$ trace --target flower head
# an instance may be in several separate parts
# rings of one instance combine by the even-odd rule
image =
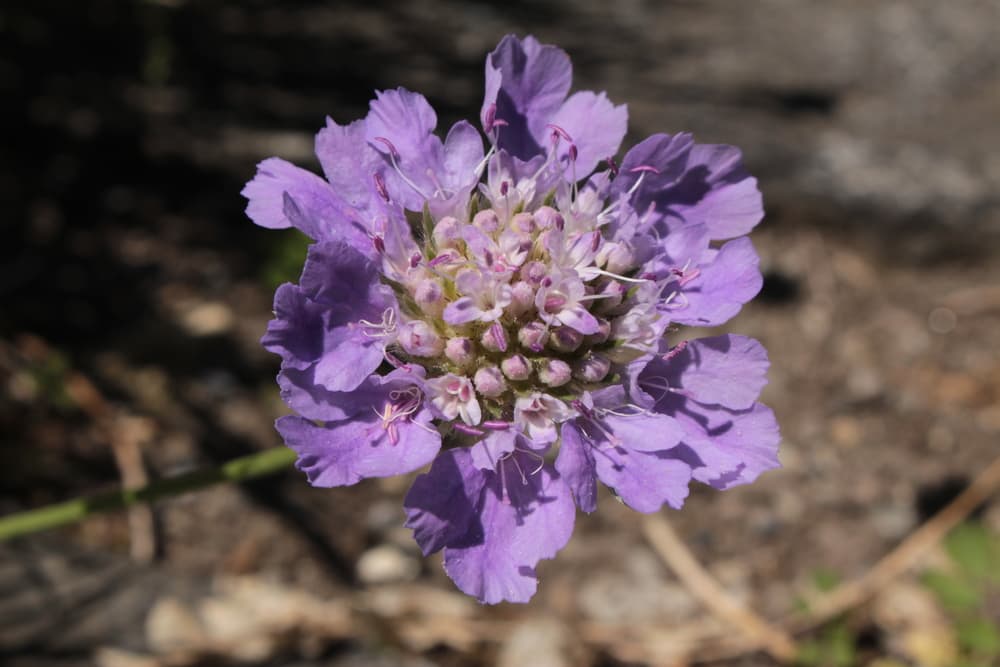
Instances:
[[[777,463],[778,430],[772,412],[755,401],[766,380],[767,354],[751,339],[729,335],[677,343],[680,326],[718,326],[732,317],[762,286],[757,257],[746,235],[762,217],[760,194],[733,147],[695,144],[689,135],[654,135],[627,151],[619,167],[612,161],[626,132],[627,112],[600,93],[570,92],[571,66],[563,50],[508,35],[486,59],[486,93],[480,116],[483,134],[463,120],[438,139],[435,112],[421,95],[400,89],[378,93],[366,118],[342,127],[329,119],[315,141],[323,178],[274,157],[264,161],[244,191],[252,221],[270,228],[296,227],[313,239],[299,285],[281,285],[263,345],[283,358],[278,380],[284,399],[299,415],[280,419],[277,427],[314,486],[348,485],[364,478],[409,473],[433,462],[404,499],[408,523],[425,554],[445,549],[445,569],[461,589],[485,602],[527,601],[536,590],[535,566],[562,548],[571,535],[576,507],[588,513],[596,508],[598,480],[639,512],[681,506],[691,478],[721,488],[749,482]]]

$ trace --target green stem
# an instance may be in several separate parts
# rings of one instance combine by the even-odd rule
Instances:
[[[120,510],[139,503],[149,503],[227,481],[239,482],[278,472],[291,466],[296,459],[296,454],[288,448],[278,447],[229,461],[218,468],[201,470],[157,481],[138,489],[123,489],[75,499],[35,509],[0,517],[0,542],[22,535],[41,531],[76,522],[95,514]]]

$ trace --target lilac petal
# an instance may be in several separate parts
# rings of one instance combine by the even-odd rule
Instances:
[[[316,381],[313,368],[301,370],[292,368],[283,368],[277,379],[282,400],[300,415],[308,419],[323,421],[340,421],[348,418],[370,405],[362,391],[363,385],[352,391],[342,392],[328,390]]]
[[[254,178],[246,184],[241,193],[248,201],[246,212],[253,222],[263,227],[275,229],[295,226],[313,239],[325,238],[330,224],[346,207],[329,184],[319,177],[284,160],[270,157],[259,164]],[[301,214],[294,220],[289,219],[286,209],[286,201],[289,196],[295,201]]]
[[[302,369],[310,367],[323,353],[323,308],[308,298],[298,286],[286,283],[278,287],[275,293],[273,309],[276,317],[268,323],[267,330],[260,342],[265,349],[282,357],[283,367]]]
[[[594,316],[581,305],[577,305],[573,307],[564,309],[555,316],[561,323],[583,334],[592,334],[597,333],[600,329],[600,324]]]
[[[689,133],[670,135],[660,133],[652,135],[635,146],[627,152],[622,162],[619,175],[612,184],[611,193],[616,195],[628,192],[641,177],[642,183],[635,195],[632,204],[637,211],[645,211],[653,199],[655,195],[682,176],[686,168],[688,156],[694,145],[692,137]],[[656,171],[645,171],[645,167],[651,167]]]
[[[447,178],[443,180],[448,184],[471,184],[477,181],[475,170],[483,160],[484,154],[482,138],[479,132],[467,121],[459,121],[452,126],[445,139],[443,165],[444,173]]]
[[[664,201],[677,203],[670,205],[689,223],[704,223],[709,227],[713,239],[729,239],[749,233],[763,217],[762,198],[755,178],[749,176],[744,167],[740,150],[732,146],[720,145],[694,145],[688,161],[688,173]]]
[[[741,410],[751,407],[767,383],[768,357],[765,348],[754,339],[737,335],[724,335],[689,341],[685,348],[664,364],[663,374],[669,386],[681,391],[686,396],[705,405],[720,405],[733,410]]]
[[[695,458],[691,460],[695,479],[719,489],[724,489],[753,482],[762,472],[781,467],[777,456],[780,434],[777,422],[772,411],[762,404],[756,403],[748,410],[732,411],[688,403],[690,417],[678,416],[688,432],[683,441]]]
[[[356,387],[381,364],[387,337],[378,332],[371,334],[362,322],[381,323],[387,312],[395,312],[396,304],[390,288],[378,282],[378,269],[356,250],[347,244],[337,241],[327,241],[310,246],[301,280],[301,289],[309,298],[324,307],[322,325],[323,351],[314,368],[314,380],[330,391],[349,391]]]
[[[301,290],[311,299],[332,309],[335,313],[333,321],[335,325],[345,322],[366,319],[370,321],[380,321],[385,308],[396,306],[390,288],[380,283],[380,272],[378,266],[354,248],[342,241],[327,241],[310,245],[300,281]]]
[[[695,326],[716,326],[724,323],[736,315],[745,303],[749,302],[761,289],[763,281],[759,268],[759,258],[749,238],[742,237],[730,241],[723,245],[710,262],[700,267],[701,274],[682,289],[683,299],[675,302],[681,306],[673,309],[673,303],[668,311],[673,322]]]
[[[395,424],[399,440],[394,444],[390,442],[389,433],[375,414],[363,411],[350,420],[318,426],[309,420],[295,416],[281,417],[275,425],[288,446],[299,454],[297,467],[305,473],[313,486],[330,487],[352,485],[365,478],[385,477],[408,473],[431,462],[440,449],[440,435],[428,425],[431,419],[430,413],[423,409],[412,422],[400,421]]]
[[[339,125],[328,117],[324,128],[317,133],[315,140],[315,151],[326,177],[336,192],[351,207],[360,211],[368,211],[378,207],[375,203],[379,197],[375,187],[374,177],[376,173],[383,176],[386,169],[382,156],[368,144],[366,137],[367,126],[365,120],[358,120],[344,126]]]
[[[622,446],[605,446],[592,448],[599,479],[613,490],[627,505],[640,512],[649,513],[657,511],[666,503],[675,509],[681,507],[688,493],[688,486],[692,473],[688,464],[672,457],[670,452],[660,451],[654,452],[638,451]]]
[[[445,309],[443,314],[443,318],[447,323],[455,325],[467,323],[478,319],[485,313],[476,304],[472,297],[462,297],[449,304]]]
[[[655,271],[665,278],[673,268],[682,269],[686,267],[699,267],[710,246],[710,236],[707,226],[700,224],[695,224],[671,230],[658,244],[658,249],[661,253],[645,270],[650,271]]]
[[[470,448],[473,465],[483,470],[495,471],[500,461],[507,455],[514,451],[519,439],[524,440],[523,435],[513,428],[500,431],[491,431],[485,437]]]
[[[428,172],[436,172],[443,161],[441,140],[433,134],[437,121],[436,114],[424,96],[401,88],[377,92],[377,98],[370,103],[370,112],[366,120],[366,137],[369,143],[382,154],[391,157],[391,153],[397,152],[399,170],[406,179],[392,171],[385,173],[386,183],[394,183],[393,196],[407,209],[418,211],[423,209],[424,202],[430,199],[436,187]],[[391,147],[385,144],[385,140],[390,141]]]
[[[583,437],[575,423],[571,421],[563,424],[561,428],[561,443],[559,452],[555,462],[555,468],[570,489],[577,505],[582,511],[590,513],[596,510],[597,481],[595,463],[591,445],[584,441]]]
[[[567,168],[566,175],[572,180],[580,180],[594,170],[600,161],[617,153],[627,130],[628,113],[626,105],[614,106],[602,91],[599,95],[589,91],[581,91],[570,96],[555,115],[551,122],[565,130],[572,138],[578,152],[575,168]],[[569,149],[569,144],[563,140],[560,144],[560,157],[565,156]]]
[[[496,104],[496,118],[505,122],[506,126],[499,128],[498,145],[523,161],[541,153],[549,131],[546,126],[562,104],[570,88],[572,77],[572,66],[566,53],[557,47],[540,44],[534,37],[528,36],[523,41],[512,35],[507,35],[487,58],[487,96],[484,100],[482,117],[492,104]]]
[[[476,515],[476,505],[486,479],[483,474],[472,462],[468,449],[451,449],[443,452],[437,457],[428,473],[418,476],[404,499],[404,506],[407,516],[406,527],[413,529],[415,539],[424,555],[429,555],[459,540],[469,532],[481,532],[481,526],[470,528],[471,523],[479,524]]]
[[[624,386],[615,384],[592,392],[590,396],[594,410],[594,415],[601,428],[597,428],[593,425],[588,425],[586,420],[580,420],[582,426],[591,440],[601,446],[612,443],[638,451],[652,452],[670,449],[679,443],[684,434],[684,428],[671,416],[650,411],[638,405],[630,405]],[[585,396],[584,403],[588,403]]]
[[[606,414],[601,420],[610,433],[615,437],[615,444],[619,443],[631,450],[646,452],[653,452],[670,449],[680,442],[684,433],[682,427],[670,416],[654,413],[638,413],[626,416]]]
[[[398,151],[400,158],[413,160],[422,158],[435,138],[433,134],[437,124],[436,113],[423,95],[401,88],[393,90],[377,91],[375,100],[370,102],[370,112],[366,120],[368,141],[372,142],[379,138],[388,139]],[[375,148],[385,154],[389,149],[383,144],[375,143]]]
[[[575,508],[570,491],[560,477],[547,465],[536,471],[537,462],[525,455],[516,453],[502,463],[503,475],[483,471],[485,483],[477,505],[479,523],[470,525],[470,530],[461,541],[449,543],[444,552],[444,566],[447,573],[461,590],[485,603],[494,604],[502,601],[527,602],[538,588],[535,567],[539,560],[551,558],[568,542],[573,529]]]
[[[384,346],[358,335],[346,335],[338,339],[331,337],[331,349],[317,362],[314,372],[315,382],[332,391],[351,391],[376,370],[384,358]]]
[[[484,158],[482,138],[479,132],[466,121],[458,121],[450,130],[444,142],[443,161],[434,172],[441,189],[434,185],[434,197],[428,201],[428,206],[435,219],[439,220],[449,215],[461,219],[467,219],[470,194],[477,186],[481,172],[476,170]]]

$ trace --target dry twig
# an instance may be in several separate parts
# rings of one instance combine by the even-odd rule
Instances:
[[[654,515],[645,519],[644,530],[645,536],[659,556],[673,569],[682,583],[716,616],[730,625],[736,627],[757,646],[761,647],[779,662],[785,663],[793,660],[797,653],[794,641],[786,632],[773,626],[731,597],[697,561],[666,519],[661,516]]]

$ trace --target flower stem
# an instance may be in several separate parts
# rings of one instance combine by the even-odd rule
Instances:
[[[220,482],[240,482],[275,473],[291,466],[296,459],[296,454],[288,448],[279,447],[234,459],[216,468],[199,470],[154,482],[144,487],[136,489],[123,489],[97,494],[10,515],[0,518],[0,541],[77,522],[96,514],[120,510],[139,503],[148,503],[207,487]]]

